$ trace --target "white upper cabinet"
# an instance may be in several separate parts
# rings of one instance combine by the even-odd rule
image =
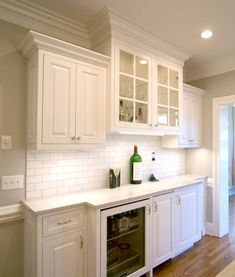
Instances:
[[[183,90],[183,109],[182,128],[182,132],[180,136],[167,136],[162,138],[162,146],[168,148],[175,148],[179,147],[184,148],[201,147],[201,129],[202,111],[201,107],[202,103],[202,96],[204,93],[204,91],[195,87],[185,84],[184,83]]]
[[[154,91],[155,94],[153,99],[157,99],[157,103],[155,116],[154,121],[154,126],[162,130],[168,131],[170,130],[178,132],[179,128],[182,123],[181,121],[182,105],[182,67],[170,66],[155,63],[155,70],[157,70],[156,74],[157,80],[156,78],[157,87]]]
[[[107,96],[107,132],[149,135],[179,134],[182,122],[182,69],[185,60],[189,58],[189,55],[183,51],[161,40],[152,34],[127,20],[111,10],[107,9],[102,11],[94,20],[89,22],[88,30],[91,41],[91,46],[94,50],[107,55],[111,56],[111,64],[108,71],[109,72]]]
[[[47,54],[44,55],[43,77],[44,79],[43,83],[42,124],[43,128],[42,133],[42,143],[44,144],[57,143],[70,144],[73,136],[75,136],[76,129],[75,128],[75,122],[76,108],[75,104],[76,94],[76,63],[62,59],[62,57],[54,56]]]
[[[100,54],[33,32],[30,32],[22,44],[22,53],[28,57],[28,110],[27,114],[28,120],[28,144],[33,147],[39,149],[84,149],[93,146],[97,146],[105,141],[105,105],[106,83],[106,68],[108,64],[109,58]],[[31,42],[33,46],[29,47]]]
[[[125,48],[117,47],[116,51],[117,57],[116,61],[118,66],[116,67],[115,90],[115,97],[114,101],[115,103],[115,126],[120,129],[125,128],[143,128],[145,129],[149,127],[151,112],[151,104],[150,71],[150,59],[144,56],[143,54],[135,52]]]
[[[148,52],[141,51],[133,47],[127,46],[115,40],[114,45],[114,54],[112,58],[111,83],[111,94],[108,90],[108,110],[111,115],[108,119],[108,131],[115,132],[147,134],[155,135],[160,134],[177,134],[180,130],[182,103],[182,66],[173,65],[173,64],[160,62]]]

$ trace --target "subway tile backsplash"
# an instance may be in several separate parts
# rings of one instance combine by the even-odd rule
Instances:
[[[109,187],[109,168],[121,168],[121,184],[129,183],[129,161],[130,157],[133,153],[133,148],[136,143],[143,162],[143,180],[147,180],[152,172],[157,178],[161,178],[185,173],[185,149],[165,149],[161,148],[159,137],[145,136],[119,135],[115,135],[107,135],[107,141],[105,147],[99,149],[88,151],[40,151],[28,150],[27,154],[26,195],[26,199],[39,198],[60,194],[83,191],[105,187]],[[156,152],[156,160],[152,162],[152,152]]]

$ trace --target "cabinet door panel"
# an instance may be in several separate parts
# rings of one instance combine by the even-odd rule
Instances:
[[[54,237],[48,240],[44,241],[43,246],[43,277],[79,277],[83,276],[83,249],[79,248],[81,247],[82,231],[78,231],[68,234],[64,234],[58,237]]]
[[[156,266],[163,262],[172,257],[172,246],[173,248],[172,242],[173,220],[173,193],[159,196],[153,198],[153,241],[152,245],[153,249],[153,266]]]
[[[75,135],[75,104],[76,82],[76,65],[72,62],[61,59],[53,56],[45,55],[44,60],[44,77],[43,100],[43,143],[67,143],[71,144],[72,142],[71,138]]]
[[[174,237],[175,247],[175,253],[176,255],[180,253],[190,247],[198,240],[201,238],[201,224],[200,215],[201,211],[200,204],[200,197],[199,189],[195,187],[196,188],[187,189],[177,192],[175,202],[176,200],[175,211],[175,223],[174,225],[176,229],[174,234],[175,238]]]
[[[105,80],[105,71],[91,66],[86,66],[78,65],[77,68],[78,79],[77,88],[77,101],[76,99],[77,107],[77,111],[82,111],[76,114],[76,133],[81,143],[98,143],[104,141],[104,102]]]

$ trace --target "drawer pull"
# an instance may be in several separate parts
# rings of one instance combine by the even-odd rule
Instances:
[[[57,222],[57,225],[64,225],[70,223],[71,223],[71,219],[61,222]]]

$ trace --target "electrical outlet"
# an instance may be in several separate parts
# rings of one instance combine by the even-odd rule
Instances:
[[[24,183],[24,176],[22,175],[14,175],[12,176],[2,176],[2,190],[6,190],[17,189],[23,188],[24,186],[23,181]]]

